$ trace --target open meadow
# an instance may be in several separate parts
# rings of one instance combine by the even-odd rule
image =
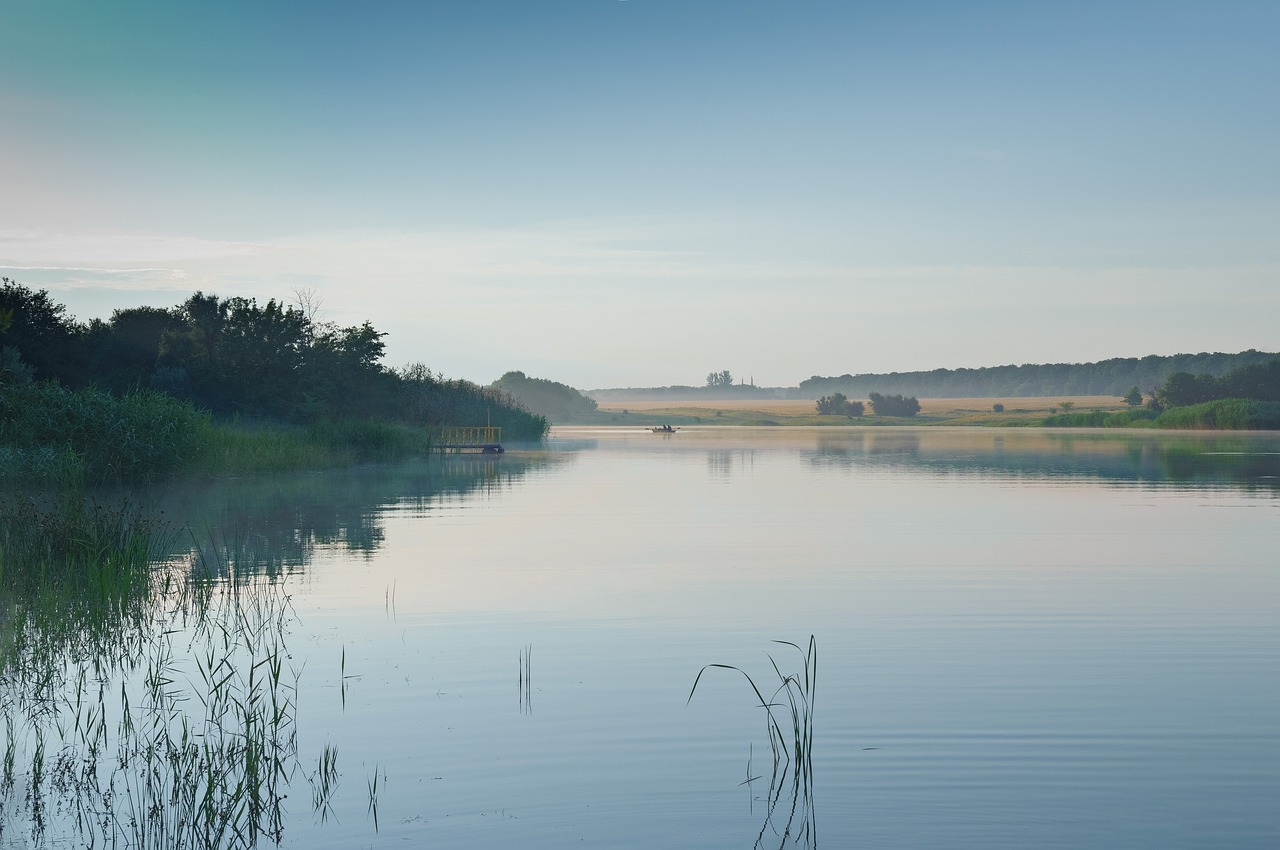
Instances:
[[[841,416],[819,416],[816,411],[816,400],[782,399],[691,400],[671,401],[635,400],[612,400],[599,402],[600,418],[607,422],[642,425],[658,421],[676,424],[804,425],[861,423],[870,424],[879,421],[907,421],[919,424],[996,425],[1039,424],[1049,414],[1062,412],[1065,402],[1075,411],[1120,410],[1125,408],[1124,400],[1113,396],[1063,396],[1044,397],[960,398],[920,398],[921,413],[911,419],[872,416],[870,404],[866,403],[866,415],[859,420]],[[1003,405],[1003,412],[995,412],[995,405]]]

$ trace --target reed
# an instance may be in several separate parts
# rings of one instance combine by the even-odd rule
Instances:
[[[789,765],[793,767],[796,779],[811,777],[814,705],[816,694],[818,656],[815,636],[811,636],[806,649],[788,641],[772,641],[796,650],[801,656],[802,668],[799,673],[784,674],[772,654],[767,656],[778,681],[769,698],[747,671],[737,666],[715,663],[704,666],[696,676],[686,704],[691,701],[704,675],[710,669],[724,669],[736,672],[743,676],[765,713],[767,734],[773,756],[773,772],[775,777]]]
[[[1280,403],[1247,399],[1224,399],[1183,407],[1173,408],[1163,412],[1154,423],[1159,428],[1212,430],[1280,430]]]
[[[160,525],[136,508],[85,504],[49,508],[13,504],[0,527],[5,542],[2,615],[8,637],[0,667],[0,706],[5,737],[0,777],[0,840],[19,823],[27,825],[29,842],[120,845],[143,848],[240,847],[282,840],[290,785],[300,770],[296,722],[299,671],[288,667],[287,637],[296,616],[281,583],[239,567],[254,555],[221,544],[156,567]],[[314,776],[322,819],[337,785],[337,752],[326,746]],[[83,596],[81,615],[60,607]]]
[[[10,385],[0,397],[0,445],[11,451],[19,477],[71,477],[87,483],[132,482],[162,477],[184,466],[196,454],[198,430],[209,418],[190,404],[150,390],[135,390],[119,397],[94,388],[70,391],[51,382]],[[0,476],[11,477],[6,469]]]
[[[815,636],[811,635],[805,648],[789,641],[773,641],[795,650],[801,658],[800,672],[785,673],[772,655],[766,654],[776,679],[773,690],[766,692],[749,673],[738,666],[714,663],[704,666],[696,676],[686,704],[690,703],[704,675],[711,669],[724,669],[738,673],[746,680],[760,708],[764,708],[766,731],[772,755],[772,766],[767,802],[767,814],[755,847],[761,847],[770,828],[781,838],[780,847],[797,837],[805,846],[816,845],[816,822],[812,799],[813,777],[814,710],[816,695],[818,654]],[[786,793],[790,801],[787,818],[780,828],[775,818]],[[749,755],[745,785],[754,782]]]

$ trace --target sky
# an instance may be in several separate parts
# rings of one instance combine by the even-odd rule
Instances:
[[[699,384],[720,369],[763,386],[792,386],[813,375],[1061,362],[1201,351],[1280,350],[1280,2],[860,2],[856,0],[435,0],[348,2],[272,0],[6,0],[0,7],[0,275],[48,292],[81,322],[140,304],[172,308],[194,293],[321,302],[320,319],[386,331],[387,365],[420,362],[445,375],[486,383],[511,370],[589,388]]]

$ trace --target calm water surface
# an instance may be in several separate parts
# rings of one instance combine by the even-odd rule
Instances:
[[[234,483],[163,496],[170,511],[195,527],[219,527],[258,540],[290,593],[297,616],[287,646],[300,675],[297,726],[304,761],[327,744],[337,747],[340,778],[331,818],[314,815],[305,782],[290,796],[287,847],[983,847],[1278,847],[1280,836],[1280,438],[1274,436],[929,429],[703,429],[663,435],[621,430],[558,429],[543,448],[406,468]],[[773,641],[804,643],[813,635],[819,651],[811,787],[771,789],[765,717],[744,677],[712,668],[686,705],[697,672],[711,662],[740,666],[761,684],[800,669],[800,653]]]

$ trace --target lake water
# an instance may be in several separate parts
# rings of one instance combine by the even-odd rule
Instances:
[[[178,549],[234,548],[242,565],[268,570],[293,602],[287,633],[288,666],[297,672],[298,773],[285,805],[284,847],[960,847],[1280,847],[1280,436],[928,428],[700,429],[665,435],[606,429],[558,429],[543,447],[414,466],[227,482],[149,495],[195,535]],[[691,689],[705,664],[735,665],[770,696],[784,675],[803,671],[802,652],[812,635],[816,649],[811,773],[774,782],[765,712],[742,673],[714,667]],[[321,818],[305,778],[326,744],[337,749],[338,786]],[[16,793],[6,809],[5,845],[35,844]],[[39,840],[58,844],[56,822]]]

